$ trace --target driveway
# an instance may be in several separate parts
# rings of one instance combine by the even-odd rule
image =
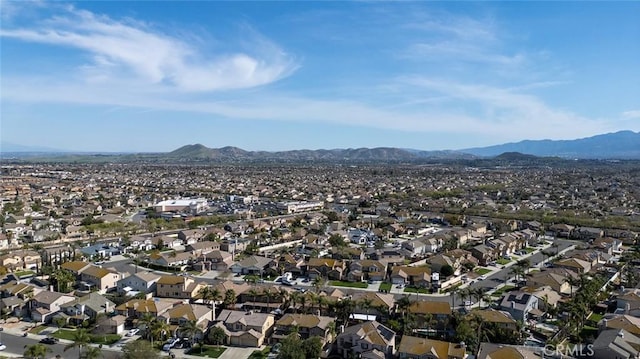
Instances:
[[[245,359],[249,357],[255,350],[260,350],[257,348],[231,347],[227,347],[227,349],[222,353],[218,359]]]

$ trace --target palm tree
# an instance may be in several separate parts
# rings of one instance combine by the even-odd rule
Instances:
[[[318,306],[319,315],[322,315],[322,310],[323,306],[327,306],[328,304],[328,299],[323,295],[319,295],[316,297],[316,301]]]
[[[525,275],[527,274],[530,267],[530,260],[527,258],[520,260],[516,263],[516,265],[523,269],[523,275]]]
[[[180,325],[179,332],[180,330],[181,335],[188,337],[191,344],[191,346],[193,346],[194,338],[199,335],[197,334],[201,334],[203,333],[202,329],[198,326],[196,321],[194,320],[189,320]]]
[[[321,277],[317,277],[313,280],[312,284],[315,289],[316,293],[318,293],[320,292],[320,288],[324,285],[324,281]]]
[[[574,286],[577,286],[581,284],[580,280],[575,278],[571,276],[568,276],[566,281],[570,286],[571,292],[571,297],[573,297],[573,290]]]
[[[289,298],[292,306],[293,306],[296,313],[297,313],[297,305],[300,301],[302,297],[300,292],[294,291],[289,294]]]
[[[396,305],[397,309],[401,311],[403,320],[409,308],[413,303],[407,295],[405,295],[396,301]]]
[[[157,338],[159,340],[164,340],[166,334],[171,332],[170,331],[171,329],[169,325],[166,321],[156,319],[153,323],[151,328],[152,340],[152,346],[153,344],[153,338]]]
[[[255,308],[257,301],[257,296],[260,294],[256,288],[252,288],[246,293],[249,295],[253,298],[253,307]]]
[[[28,359],[45,359],[47,353],[51,351],[51,349],[43,344],[37,343],[36,344],[25,346],[26,350],[24,351],[23,356]]]
[[[103,354],[101,349],[97,347],[91,346],[87,346],[82,353],[80,357],[83,359],[96,359],[100,358]]]
[[[198,294],[207,305],[211,305],[212,307],[211,317],[211,321],[215,321],[215,302],[222,298],[219,290],[213,287],[207,285],[201,288],[198,292]]]
[[[226,308],[236,303],[237,299],[236,293],[233,289],[229,289],[225,292],[222,304],[224,308]]]
[[[367,297],[362,297],[358,302],[359,306],[367,313],[365,314],[369,314],[369,310],[370,310],[373,304],[373,300],[371,298]]]
[[[144,325],[144,335],[147,339],[151,338],[152,343],[153,339],[151,337],[151,328],[153,324],[156,319],[151,313],[148,312],[143,314],[142,315],[139,320],[140,323]]]
[[[73,336],[73,342],[65,346],[63,350],[66,351],[73,348],[77,347],[79,351],[78,354],[78,358],[81,358],[82,350],[85,347],[92,341],[86,329],[81,328],[76,330]]]

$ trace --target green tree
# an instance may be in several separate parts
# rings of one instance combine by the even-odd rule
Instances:
[[[23,356],[28,359],[44,359],[47,355],[47,353],[51,351],[51,349],[43,344],[37,343],[36,344],[25,346],[26,350],[24,351]]]
[[[100,348],[92,346],[88,346],[86,347],[85,347],[81,355],[80,354],[80,358],[85,359],[97,359],[103,356],[102,351]]]
[[[224,343],[226,339],[226,335],[224,329],[216,326],[209,331],[208,337],[209,341],[216,345],[220,345]]]
[[[122,347],[123,359],[156,359],[160,357],[160,352],[156,349],[147,341],[141,340],[136,341],[131,341],[126,344]]]
[[[221,299],[221,294],[219,290],[211,286],[207,285],[208,286],[203,287],[198,291],[198,295],[200,296],[207,305],[211,305],[212,307],[211,321],[215,321],[215,306],[215,302]]]
[[[229,289],[225,292],[223,301],[222,305],[224,309],[236,303],[237,299],[236,293],[233,289]]]
[[[337,234],[333,234],[329,237],[328,241],[331,246],[338,247],[346,247],[347,245],[342,235],[335,233]]]
[[[448,265],[445,265],[441,268],[440,273],[441,275],[446,278],[454,274],[454,270],[452,266]]]
[[[281,345],[280,349],[278,353],[277,359],[306,359],[306,355],[305,350],[302,346],[302,342],[297,332],[295,332],[290,334],[281,341]]]
[[[88,345],[91,341],[89,334],[86,329],[81,328],[76,330],[73,336],[73,342],[65,346],[63,350],[66,352],[68,349],[78,348],[78,358],[82,359],[82,349]]]
[[[196,320],[190,320],[185,322],[179,327],[179,331],[181,335],[188,338],[192,347],[196,337],[200,337],[203,333],[202,329],[198,327]]]
[[[311,359],[315,359],[319,358],[322,352],[322,348],[323,344],[321,338],[317,336],[314,336],[307,339],[302,342],[302,348],[305,354],[305,358]]]

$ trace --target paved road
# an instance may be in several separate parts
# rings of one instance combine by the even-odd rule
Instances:
[[[15,335],[11,333],[3,332],[1,336],[2,343],[6,345],[7,347],[0,355],[8,355],[12,354],[16,357],[21,357],[25,350],[25,347],[38,343],[42,336],[29,335],[29,337],[23,337],[20,335]],[[70,349],[65,352],[64,348],[66,344],[59,343],[54,345],[45,345],[51,350],[48,354],[46,358],[55,358],[57,354],[62,358],[74,358],[78,356],[78,348]],[[102,353],[103,354],[102,359],[116,359],[120,358],[119,354],[119,350],[103,348]]]

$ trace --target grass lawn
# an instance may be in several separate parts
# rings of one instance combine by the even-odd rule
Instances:
[[[262,359],[267,357],[270,352],[271,348],[270,346],[266,346],[263,350],[257,350],[253,351],[251,355],[250,354],[249,359]]]
[[[203,346],[202,348],[202,352],[201,349],[197,346],[193,348],[188,352],[188,355],[192,355],[196,356],[214,358],[218,358],[226,349],[225,347],[209,346]]]
[[[490,269],[484,268],[480,267],[482,268],[477,268],[473,271],[476,273],[480,275],[484,275],[490,273],[491,271]]]
[[[348,287],[355,288],[367,288],[368,284],[364,282],[356,282],[336,281],[331,281],[330,280],[329,285],[334,286]]]
[[[91,343],[100,344],[105,344],[109,345],[115,343],[121,339],[121,336],[116,334],[96,335],[90,334],[91,339]],[[75,332],[74,330],[61,329],[51,334],[51,336],[59,339],[72,340],[73,342]]]
[[[14,273],[16,276],[21,277],[30,276],[34,276],[36,273],[32,271],[28,270],[24,271],[19,271]]]
[[[49,327],[42,325],[40,325],[30,330],[29,329],[29,333],[34,334],[38,334],[44,330],[48,328]]]
[[[501,258],[497,260],[496,259],[496,263],[501,265],[505,265],[511,262],[511,260],[503,259],[505,258]]]
[[[592,313],[588,318],[588,320],[593,322],[597,324],[603,317],[603,315],[601,314],[596,313]]]
[[[515,288],[515,286],[507,285],[505,285],[497,290],[491,295],[494,296],[501,296],[506,292],[511,290]]]
[[[392,285],[393,284],[384,282],[380,284],[379,289],[382,291],[384,291],[389,292],[392,287]]]
[[[425,294],[430,293],[429,289],[425,288],[406,287],[404,290],[405,293],[421,293]]]
[[[531,253],[535,251],[536,249],[537,248],[526,247],[528,248],[524,248],[524,251],[528,252],[526,253]]]

